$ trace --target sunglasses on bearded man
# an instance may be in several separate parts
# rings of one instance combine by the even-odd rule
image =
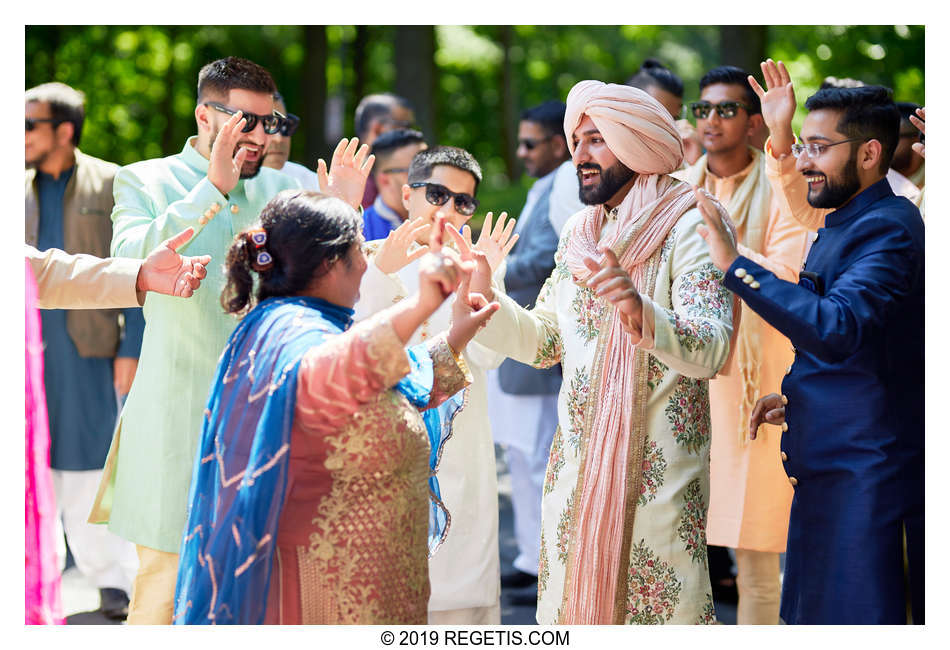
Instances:
[[[259,120],[262,123],[265,134],[272,135],[280,132],[282,121],[287,117],[276,111],[270,115],[259,115],[252,113],[242,111],[242,117],[247,121],[242,129],[241,133],[251,133],[256,127]],[[220,112],[230,115],[234,115],[237,111],[217,102],[210,102],[203,102],[203,105],[210,106]]]
[[[442,206],[446,204],[450,198],[454,199],[455,208],[458,213],[467,216],[473,215],[479,205],[479,201],[472,196],[466,193],[457,193],[453,192],[444,186],[440,184],[428,182],[417,182],[409,184],[410,188],[416,188],[425,187],[425,197],[428,203],[438,206]]]

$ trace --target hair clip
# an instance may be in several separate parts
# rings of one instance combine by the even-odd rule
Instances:
[[[265,245],[267,238],[266,231],[262,228],[257,228],[247,231],[247,233],[251,242],[256,248],[260,248]]]
[[[264,251],[258,251],[256,258],[256,262],[257,270],[266,270],[270,268],[273,264],[273,258],[268,252]]]

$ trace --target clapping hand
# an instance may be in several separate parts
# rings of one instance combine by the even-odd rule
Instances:
[[[149,291],[179,297],[190,297],[200,285],[201,281],[207,274],[206,266],[212,261],[210,255],[188,257],[178,254],[177,249],[191,238],[194,232],[192,227],[163,242],[146,257],[139,271],[135,288],[142,293]]]
[[[761,424],[767,423],[779,426],[785,421],[785,401],[781,395],[773,393],[759,399],[754,407],[750,417],[750,439],[756,439],[758,429]]]
[[[243,117],[243,113],[239,110],[228,119],[221,128],[214,140],[210,154],[207,176],[209,180],[222,194],[226,195],[237,186],[241,174],[241,170],[248,153],[247,149],[242,147],[234,154],[234,150],[241,135],[246,121]]]
[[[395,273],[413,261],[423,256],[430,251],[428,246],[421,246],[410,254],[408,251],[413,241],[431,226],[423,217],[405,221],[398,227],[389,233],[374,257],[374,263],[385,274]]]
[[[469,249],[479,250],[485,254],[492,272],[496,270],[518,240],[520,235],[512,235],[516,223],[516,219],[510,219],[506,222],[507,212],[502,212],[493,228],[492,224],[493,218],[493,212],[488,212],[485,218],[484,223],[477,242],[472,246],[471,230],[467,223],[462,230],[462,235]]]
[[[320,192],[340,199],[356,209],[360,206],[364,193],[366,181],[376,157],[369,154],[369,146],[364,144],[357,150],[359,139],[355,137],[351,139],[343,138],[338,144],[333,154],[329,171],[325,162],[322,158],[318,160],[317,174]]]
[[[790,76],[783,62],[769,59],[760,63],[767,89],[763,89],[752,75],[748,76],[748,81],[760,100],[763,119],[770,132],[773,154],[779,157],[789,154],[794,143],[794,134],[791,126],[797,105]]]
[[[916,115],[909,116],[909,120],[915,127],[919,129],[922,134],[925,134],[925,107],[916,109]],[[921,156],[925,158],[925,146],[924,142],[917,142],[912,145],[912,149]]]
[[[711,259],[716,267],[722,271],[726,271],[739,255],[735,242],[735,233],[731,230],[732,224],[725,217],[725,210],[718,202],[714,202],[711,195],[704,190],[697,187],[693,189],[697,200],[697,204],[703,219],[704,223],[697,226],[696,230],[709,246]]]
[[[443,248],[444,216],[438,212],[431,232],[428,247],[428,253],[421,259],[419,271],[419,291],[420,301],[430,313],[437,309],[452,292],[456,290],[464,274],[470,274],[474,265],[471,261],[462,261],[454,251]]]
[[[632,336],[636,344],[642,339],[642,300],[629,275],[621,266],[614,252],[608,248],[604,252],[601,262],[598,262],[591,257],[585,257],[584,263],[593,274],[586,282],[586,286],[594,291],[596,295],[614,304],[619,313],[622,327]]]
[[[454,351],[460,352],[501,306],[498,302],[489,302],[482,294],[470,292],[472,276],[470,271],[463,274],[453,305],[453,317],[447,340]],[[481,251],[473,251],[475,264],[488,265],[485,254]]]

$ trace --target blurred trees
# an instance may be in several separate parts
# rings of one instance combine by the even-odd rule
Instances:
[[[389,90],[409,97],[417,107],[417,122],[431,141],[468,148],[483,165],[486,178],[480,192],[485,208],[517,210],[530,179],[523,179],[514,152],[519,110],[553,97],[564,99],[574,82],[590,78],[622,84],[648,55],[658,57],[685,80],[687,102],[696,98],[698,80],[707,69],[723,63],[738,64],[758,76],[757,62],[763,55],[785,61],[794,79],[800,106],[826,76],[851,77],[892,87],[898,100],[924,102],[924,28],[920,26],[497,26],[26,26],[26,86],[58,79],[84,91],[88,96],[87,120],[81,147],[88,153],[123,164],[177,152],[195,129],[193,117],[197,72],[204,63],[228,55],[244,56],[268,68],[292,111],[303,118],[293,144],[292,158],[313,168],[318,156],[326,157],[339,136],[353,134],[353,113],[361,95]],[[804,115],[800,107],[796,128]]]

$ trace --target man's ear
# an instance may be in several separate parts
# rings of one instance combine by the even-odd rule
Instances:
[[[410,198],[411,188],[407,183],[402,186],[402,199],[403,207],[408,211],[410,207],[409,198]]]
[[[862,169],[869,170],[876,170],[879,166],[883,150],[880,141],[876,139],[871,139],[862,145],[863,151],[859,153],[858,162]]]
[[[67,146],[72,144],[72,141],[75,130],[75,125],[70,122],[63,122],[56,126],[55,133],[55,137],[58,146]]]
[[[210,131],[211,129],[209,110],[207,106],[200,102],[195,109],[195,118],[200,132],[205,131]]]
[[[760,112],[749,116],[747,127],[747,138],[752,139],[765,122]]]

